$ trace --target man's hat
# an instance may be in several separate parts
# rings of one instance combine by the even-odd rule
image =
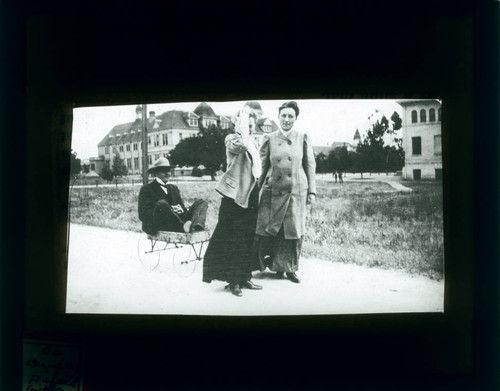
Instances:
[[[163,157],[161,158],[160,158],[154,162],[152,167],[147,170],[148,173],[153,173],[157,171],[161,168],[166,168],[170,169],[172,167],[170,164],[168,159]]]

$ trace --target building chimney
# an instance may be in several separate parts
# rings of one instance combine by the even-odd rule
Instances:
[[[141,120],[142,118],[142,107],[141,105],[137,105],[136,110],[136,120]]]
[[[154,122],[155,118],[155,111],[151,111],[150,110],[149,115],[150,120],[153,120]]]

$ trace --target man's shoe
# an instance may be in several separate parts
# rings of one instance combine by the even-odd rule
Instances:
[[[202,231],[205,229],[204,227],[198,224],[194,225],[192,225],[191,228],[191,232],[195,232]]]
[[[185,233],[189,233],[191,229],[192,221],[189,220],[185,222],[183,226],[183,229]]]
[[[240,287],[243,288],[253,290],[261,290],[262,288],[262,286],[255,284],[251,281],[249,280],[240,284]]]
[[[277,279],[283,279],[284,277],[284,272],[276,272],[275,277]]]
[[[296,283],[300,283],[300,279],[298,277],[295,273],[286,273],[288,279],[293,282]]]
[[[229,287],[230,290],[233,295],[241,297],[242,296],[242,292],[240,288],[239,284],[231,284]]]

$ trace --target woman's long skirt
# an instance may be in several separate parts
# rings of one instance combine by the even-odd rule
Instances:
[[[248,281],[252,276],[251,272],[259,268],[251,254],[252,247],[254,239],[258,207],[258,189],[256,185],[250,196],[248,208],[243,208],[237,205],[234,200],[226,197],[222,199],[219,211],[219,217],[217,225],[213,233],[204,257],[203,270],[203,281],[209,283],[213,280],[225,281],[231,283],[237,283]]]
[[[285,272],[290,273],[298,271],[299,261],[302,248],[303,236],[298,239],[285,239],[284,234],[283,225],[276,236],[266,236],[256,235],[254,245],[253,254],[259,265],[259,269],[263,271],[268,267],[271,271],[280,272]]]

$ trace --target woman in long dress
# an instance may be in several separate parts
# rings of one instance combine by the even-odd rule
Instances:
[[[228,135],[225,140],[227,167],[226,171],[216,186],[216,191],[223,197],[220,205],[218,221],[204,256],[203,281],[209,283],[213,280],[225,281],[230,284],[226,287],[236,296],[242,296],[242,289],[263,289],[251,281],[253,270],[259,269],[251,256],[251,252],[255,231],[258,207],[258,186],[257,182],[261,172],[261,163],[258,149],[250,134],[255,130],[257,116],[248,106],[244,106],[236,121],[235,128],[235,133]]]
[[[296,283],[301,282],[297,274],[305,229],[306,205],[314,202],[316,193],[315,176],[316,164],[310,139],[306,133],[294,129],[294,124],[299,114],[297,102],[291,101],[283,104],[279,109],[280,129],[265,136],[260,151],[260,157],[262,161],[262,172],[259,182],[261,193],[257,222],[254,255],[258,260],[262,271],[267,267],[271,270],[276,272],[276,278],[283,279],[285,273],[289,280]]]

